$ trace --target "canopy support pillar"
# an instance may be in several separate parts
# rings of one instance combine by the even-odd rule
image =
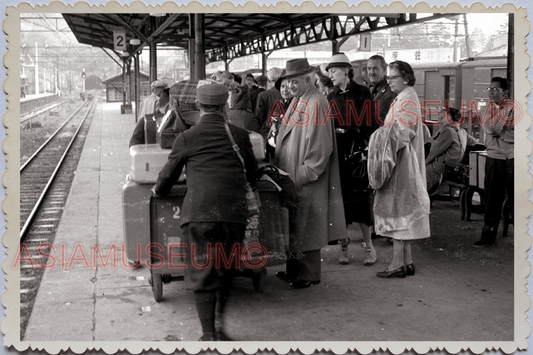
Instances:
[[[189,18],[189,31],[190,37],[188,40],[188,47],[189,69],[189,75],[191,80],[198,80],[197,75],[195,69],[195,27],[194,25],[195,21],[195,14],[188,14]]]
[[[507,78],[510,82],[510,86],[508,92],[509,98],[514,99],[514,14],[509,12],[509,18],[508,25],[509,23],[508,34],[508,43],[507,66]]]
[[[206,74],[205,67],[205,57],[204,38],[205,34],[204,30],[205,14],[194,14],[195,19],[194,23],[195,33],[194,39],[195,41],[195,61],[194,65],[196,77],[197,80],[201,80],[205,79]]]
[[[150,83],[151,83],[156,80],[157,80],[157,52],[156,43],[155,39],[149,43],[150,73],[149,72],[150,79]]]

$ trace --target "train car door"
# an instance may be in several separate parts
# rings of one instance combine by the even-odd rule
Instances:
[[[444,106],[444,99],[443,92],[445,84],[444,83],[444,78],[438,70],[425,70],[424,95],[424,102],[421,101],[425,123],[427,124],[433,134],[440,125],[440,118],[441,114],[439,108]]]

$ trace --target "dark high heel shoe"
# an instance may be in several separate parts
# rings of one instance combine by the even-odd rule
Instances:
[[[320,281],[312,281],[298,280],[296,281],[291,283],[290,286],[292,288],[297,289],[301,289],[311,287],[311,286],[320,284]]]
[[[400,268],[390,271],[387,268],[385,271],[376,273],[376,276],[382,278],[390,278],[395,277],[404,278],[406,275],[406,268],[403,264]]]
[[[406,275],[411,276],[411,275],[415,275],[415,267],[414,263],[412,263],[410,264],[405,266],[406,270]]]
[[[293,281],[297,280],[298,277],[297,276],[293,276],[288,274],[284,271],[280,271],[275,274],[279,279],[286,281]]]

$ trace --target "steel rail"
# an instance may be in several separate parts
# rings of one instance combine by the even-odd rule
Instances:
[[[37,110],[33,110],[25,114],[22,114],[20,120],[20,124],[21,124],[38,116],[39,115],[47,112],[68,102],[68,100],[64,100],[58,103],[54,103],[50,105],[43,108]]]
[[[24,241],[29,231],[29,229],[35,218],[39,209],[62,165],[74,142],[77,137],[79,132],[91,110],[94,104],[94,99],[89,107],[89,108],[65,150],[62,156],[53,173],[47,183],[44,189],[31,212],[22,228],[20,233],[20,237],[21,243]]]
[[[21,173],[28,164],[37,156],[40,151],[46,147],[46,146],[59,132],[78,112],[84,106],[85,106],[88,101],[85,101],[64,123],[45,141],[21,167],[20,170]]]

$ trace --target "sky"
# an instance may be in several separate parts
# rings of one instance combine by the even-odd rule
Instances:
[[[468,27],[470,32],[474,31],[477,28],[482,30],[486,34],[490,34],[498,30],[501,24],[505,23],[508,19],[508,15],[504,14],[467,14]]]

